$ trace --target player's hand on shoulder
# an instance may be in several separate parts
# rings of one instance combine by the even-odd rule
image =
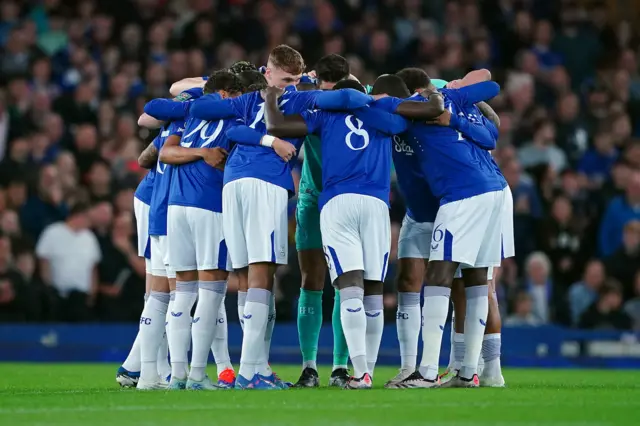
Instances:
[[[390,96],[387,94],[375,94],[377,95],[372,95],[373,99],[376,101],[383,98],[388,97]]]
[[[284,90],[280,88],[274,86],[270,86],[265,89],[261,90],[261,96],[264,100],[268,96],[273,96],[280,97],[284,92]]]
[[[442,126],[449,126],[450,124],[451,115],[450,111],[446,110],[439,116],[432,120],[427,121],[428,124],[430,124]]]
[[[228,152],[223,148],[219,147],[213,148],[207,148],[203,156],[203,160],[212,167],[220,169],[224,169],[224,165],[228,156]]]
[[[296,149],[294,145],[286,141],[279,138],[275,138],[272,144],[272,147],[279,156],[286,162],[290,161],[294,157],[296,153]]]
[[[305,74],[312,78],[316,78],[317,77],[316,72],[315,70],[312,70]]]
[[[448,82],[445,87],[451,89],[457,89],[461,87],[462,81],[461,79],[458,79]]]

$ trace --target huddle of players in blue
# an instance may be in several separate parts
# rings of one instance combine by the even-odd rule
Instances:
[[[296,91],[293,85],[280,90],[274,86],[246,93],[233,77],[228,85],[205,95],[200,87],[188,90],[175,99],[156,99],[145,105],[145,114],[165,122],[153,144],[159,153],[170,136],[179,137],[181,147],[194,154],[175,167],[158,160],[140,185],[135,197],[150,205],[149,236],[167,236],[169,206],[180,206],[205,210],[222,215],[210,252],[217,261],[203,268],[224,271],[248,271],[247,303],[242,314],[244,333],[240,370],[233,387],[243,389],[280,389],[288,387],[269,369],[266,329],[272,321],[269,308],[275,265],[287,263],[286,198],[296,195],[290,168],[308,134],[316,134],[322,142],[322,191],[318,199],[323,244],[332,282],[341,295],[340,315],[354,373],[345,384],[346,389],[370,389],[382,331],[372,339],[368,337],[366,298],[381,295],[390,250],[389,200],[392,160],[407,207],[407,216],[419,223],[434,222],[433,236],[425,242],[430,253],[429,270],[421,328],[426,349],[419,369],[406,374],[399,388],[440,386],[437,370],[443,327],[449,307],[449,293],[455,270],[462,265],[467,291],[467,316],[472,318],[465,334],[471,334],[460,373],[450,382],[450,386],[471,387],[477,386],[477,363],[484,331],[470,323],[485,324],[488,307],[487,268],[500,266],[504,233],[501,226],[506,183],[489,151],[495,148],[499,130],[483,116],[476,104],[494,98],[501,88],[491,80],[453,89],[435,89],[432,84],[412,96],[401,78],[387,75],[378,78],[370,96],[359,83],[346,79],[330,91]],[[164,253],[170,259],[180,259],[182,246],[169,237]],[[144,389],[164,388],[153,380],[146,379]],[[173,369],[172,385],[185,387],[175,378],[183,372]],[[228,78],[228,71],[218,71],[211,78]],[[181,264],[183,270],[201,270],[200,266]],[[194,258],[202,257],[196,237]],[[175,266],[165,257],[161,261],[166,265]],[[159,351],[156,342],[149,353]]]

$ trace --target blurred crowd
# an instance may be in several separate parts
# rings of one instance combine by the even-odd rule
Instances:
[[[137,156],[154,135],[135,123],[147,99],[167,96],[170,84],[185,77],[202,76],[242,59],[263,65],[270,49],[284,42],[300,50],[311,69],[318,58],[332,52],[349,58],[352,73],[368,84],[382,73],[393,73],[406,66],[422,66],[433,78],[458,79],[471,69],[489,68],[503,92],[491,102],[501,119],[499,147],[494,153],[514,194],[516,258],[505,261],[495,281],[505,324],[534,326],[551,323],[594,329],[640,329],[640,34],[637,29],[640,8],[635,2],[559,0],[127,0],[2,0],[0,10],[0,321],[137,321],[141,310],[144,290],[144,262],[135,256],[135,228],[132,215],[133,191],[145,171],[138,168]],[[278,271],[278,320],[294,319],[300,279],[293,243],[288,267]],[[393,321],[396,303],[394,281],[398,228],[404,214],[403,201],[394,188],[392,211],[393,247],[386,286],[385,304]],[[330,318],[332,290],[324,305]]]

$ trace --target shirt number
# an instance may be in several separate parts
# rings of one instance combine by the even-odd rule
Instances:
[[[345,138],[346,145],[352,150],[363,150],[368,146],[369,142],[369,135],[367,131],[362,128],[363,122],[351,115],[345,116],[345,123],[347,127],[350,130],[347,134]],[[351,139],[354,134],[363,138],[363,145],[359,147],[354,146]],[[355,119],[356,125],[354,126],[352,119]]]

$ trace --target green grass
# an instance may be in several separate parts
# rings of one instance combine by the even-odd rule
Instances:
[[[391,368],[376,368],[376,389],[369,391],[347,391],[329,388],[264,392],[248,391],[192,392],[140,392],[120,389],[114,381],[116,365],[70,364],[0,364],[0,425],[81,425],[86,426],[235,425],[251,426],[264,425],[328,426],[339,425],[431,426],[446,425],[451,426],[614,425],[640,425],[640,388],[637,371],[506,370],[505,375],[508,389],[478,389],[384,390],[380,388],[385,380],[397,371]],[[279,366],[275,369],[281,377],[290,380],[297,378],[299,366]],[[320,369],[323,383],[328,379],[329,369]]]

